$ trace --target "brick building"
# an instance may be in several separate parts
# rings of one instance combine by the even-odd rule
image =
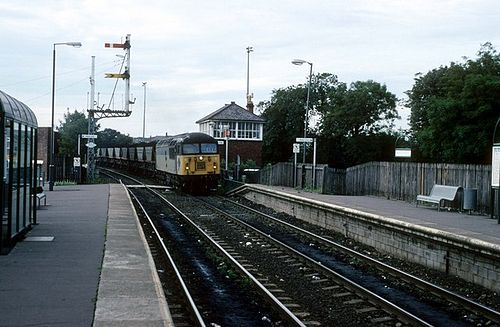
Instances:
[[[43,162],[42,166],[43,178],[44,182],[48,182],[48,174],[49,170],[48,166],[50,153],[50,142],[51,132],[50,134],[51,128],[49,127],[39,127],[38,130],[37,154],[37,159]]]
[[[219,150],[222,159],[226,157],[226,140],[228,143],[228,162],[236,162],[239,154],[241,164],[249,159],[255,161],[258,166],[262,166],[262,151],[263,127],[265,120],[261,117],[253,113],[253,104],[250,102],[248,106],[248,110],[232,102],[226,105],[196,122],[199,126],[199,131],[210,135],[219,140]]]

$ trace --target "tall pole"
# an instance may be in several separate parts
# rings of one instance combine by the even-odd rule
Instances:
[[[304,138],[308,137],[307,136],[308,120],[309,105],[310,93],[312,77],[312,68],[313,64],[309,62],[308,63],[310,66],[309,82],[308,85],[307,94],[305,115],[304,130]],[[303,164],[305,164],[306,150],[306,142],[304,142],[303,160]]]
[[[125,69],[125,73],[128,77],[125,80],[125,92],[126,96],[125,103],[125,111],[129,113],[129,108],[131,103],[132,103],[130,99],[130,77],[129,79],[130,73],[130,34],[127,34],[126,39],[124,46],[125,52],[126,50],[126,61],[127,61]]]
[[[54,128],[55,94],[55,82],[56,48],[57,45],[66,45],[74,47],[81,47],[82,44],[79,42],[63,42],[59,43],[53,43],[53,52],[52,75],[52,92],[51,115],[51,138],[50,145],[49,168],[49,190],[53,191],[55,175],[55,141]]]
[[[54,150],[54,128],[55,94],[55,73],[56,51],[56,43],[53,46],[53,52],[52,75],[52,92],[51,99],[52,97],[51,106],[51,132],[50,149],[49,170],[49,191],[53,191],[54,183]]]
[[[143,82],[142,85],[144,89],[144,100],[143,117],[143,131],[142,136],[144,140],[145,137],[145,126],[146,108],[146,86],[147,82]]]
[[[246,48],[247,52],[247,83],[246,94],[247,102],[249,99],[249,60],[250,52],[253,52],[253,47],[249,46]]]
[[[92,56],[91,67],[91,75],[90,79],[91,89],[91,96],[90,105],[88,111],[88,135],[94,135],[95,131],[95,124],[94,115],[93,111],[95,106],[95,56]],[[87,178],[89,183],[93,183],[94,179],[95,171],[95,152],[93,147],[87,146]],[[90,141],[94,141],[94,139],[90,139]]]

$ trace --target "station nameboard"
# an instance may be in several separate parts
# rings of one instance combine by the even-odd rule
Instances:
[[[411,149],[409,148],[396,148],[395,151],[395,157],[400,158],[411,158]]]
[[[302,142],[311,143],[313,142],[313,138],[296,138],[296,142]]]
[[[492,148],[492,166],[491,177],[492,175],[491,186],[494,187],[500,187],[500,145],[494,145]]]

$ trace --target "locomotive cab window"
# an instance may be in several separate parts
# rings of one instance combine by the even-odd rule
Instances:
[[[199,144],[183,144],[182,147],[182,154],[196,154],[200,153],[199,146]]]
[[[213,143],[202,143],[201,146],[201,153],[206,154],[213,154],[217,153],[217,144]]]

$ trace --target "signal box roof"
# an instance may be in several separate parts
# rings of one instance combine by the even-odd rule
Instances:
[[[37,120],[35,115],[31,109],[23,103],[0,90],[0,112],[5,115],[6,119],[13,119],[14,121],[22,123],[32,127],[37,127]]]
[[[242,107],[238,105],[234,102],[230,102],[232,103],[226,105],[205,117],[195,122],[198,124],[208,121],[234,121],[253,122],[264,123],[265,120],[261,117],[250,112]]]

